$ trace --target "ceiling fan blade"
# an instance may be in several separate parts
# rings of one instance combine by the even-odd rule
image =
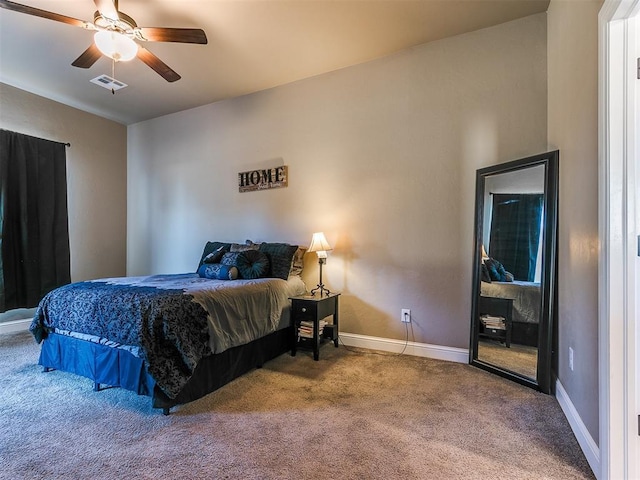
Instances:
[[[0,0],[0,7],[17,12],[40,17],[84,28],[90,29],[94,26],[92,24],[75,18],[44,10],[20,4],[6,0]]]
[[[207,44],[208,42],[205,32],[201,29],[183,28],[170,28],[148,27],[144,27],[137,29],[140,34],[139,39],[143,40],[159,42],[173,42],[184,43]]]
[[[86,69],[91,67],[102,55],[102,54],[99,50],[95,44],[91,44],[72,64],[72,66]]]
[[[94,0],[95,5],[102,16],[112,20],[118,20],[119,16],[117,8],[113,0]]]
[[[150,51],[140,46],[137,53],[137,57],[159,74],[168,82],[175,82],[181,78],[179,74],[178,74],[163,62]]]

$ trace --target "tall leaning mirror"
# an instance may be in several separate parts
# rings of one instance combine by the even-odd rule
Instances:
[[[547,393],[551,392],[552,350],[553,352],[557,254],[558,150],[481,169],[476,172],[475,240],[474,245],[470,364]]]

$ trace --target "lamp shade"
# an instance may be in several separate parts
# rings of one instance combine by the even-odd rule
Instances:
[[[333,249],[332,248],[327,241],[325,237],[323,232],[317,232],[313,233],[312,240],[308,252],[325,252]]]
[[[127,61],[131,60],[137,55],[138,49],[138,45],[130,38],[115,31],[101,30],[94,35],[94,40],[97,47],[104,55],[116,61]]]

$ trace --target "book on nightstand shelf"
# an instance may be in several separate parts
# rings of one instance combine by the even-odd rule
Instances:
[[[498,329],[506,329],[504,317],[492,316],[487,314],[480,317],[482,323],[485,328]]]
[[[313,338],[313,329],[314,321],[301,321],[298,330],[298,338]],[[321,337],[323,333],[323,330],[327,323],[323,320],[320,320],[318,327],[318,336]]]

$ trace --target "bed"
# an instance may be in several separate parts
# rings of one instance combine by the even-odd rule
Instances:
[[[538,327],[540,315],[541,301],[541,292],[540,283],[519,281],[516,280],[512,282],[503,282],[495,281],[489,282],[481,281],[481,296],[497,298],[508,298],[513,300],[512,324],[512,342],[524,345],[537,346],[538,340]]]
[[[168,414],[171,407],[200,398],[250,370],[291,349],[294,334],[290,322],[289,298],[304,293],[306,288],[299,274],[301,270],[294,272],[293,252],[300,249],[289,246],[285,254],[288,261],[278,264],[279,249],[268,256],[271,261],[269,271],[257,278],[224,279],[203,277],[204,259],[217,245],[207,242],[197,273],[111,278],[74,283],[55,289],[44,297],[38,307],[30,329],[37,341],[42,343],[39,362],[46,371],[56,369],[84,376],[92,380],[97,391],[103,386],[119,387],[152,397],[152,405]]]

